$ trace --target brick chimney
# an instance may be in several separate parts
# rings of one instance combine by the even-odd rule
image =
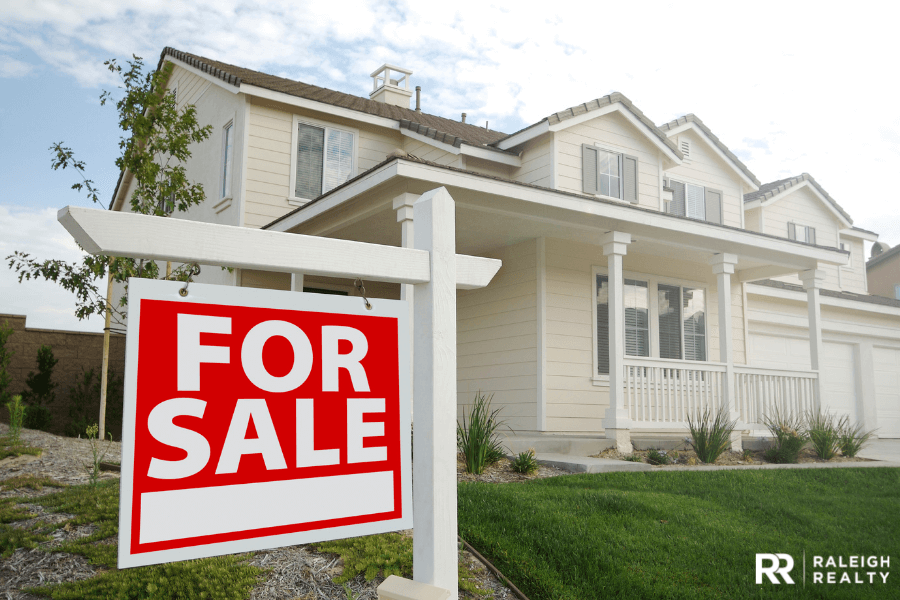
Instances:
[[[384,64],[371,74],[373,81],[373,90],[370,94],[370,99],[392,105],[408,108],[412,95],[412,91],[409,86],[409,79],[413,72],[390,64]]]

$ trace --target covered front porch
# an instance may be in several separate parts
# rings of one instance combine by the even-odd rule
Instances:
[[[273,224],[271,229],[412,247],[415,231],[411,206],[422,192],[444,186],[456,202],[457,252],[503,259],[503,266],[488,288],[457,292],[457,388],[459,412],[467,410],[477,392],[493,395],[493,406],[515,432],[545,435],[605,436],[627,452],[633,436],[649,434],[672,435],[686,432],[686,417],[702,407],[725,407],[739,423],[733,443],[762,429],[762,416],[776,404],[795,412],[815,407],[820,400],[818,364],[822,345],[818,293],[822,280],[819,264],[841,264],[846,258],[838,251],[613,202],[506,181],[410,160],[396,159]],[[800,371],[756,368],[747,364],[744,282],[800,273],[808,294],[812,370]],[[357,294],[352,284],[294,273],[292,288],[342,289]],[[366,286],[371,296],[402,297],[414,303],[411,286]]]

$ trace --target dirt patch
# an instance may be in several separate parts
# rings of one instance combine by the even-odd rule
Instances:
[[[569,471],[552,466],[540,465],[537,472],[532,475],[526,475],[512,471],[512,461],[505,458],[501,460],[497,464],[486,466],[482,474],[467,473],[462,455],[458,455],[457,462],[457,482],[467,482],[502,483],[519,482],[571,474]]]
[[[727,451],[720,455],[714,464],[718,466],[755,466],[774,464],[766,460],[764,456],[764,450],[747,451],[743,453]],[[706,464],[699,461],[695,452],[691,449],[679,449],[662,451],[669,457],[670,463],[663,465],[653,465],[660,467],[681,467],[702,466]],[[800,453],[798,463],[831,463],[854,462],[871,462],[867,459],[856,457],[837,456],[829,460],[824,460],[818,457],[811,448],[804,448]],[[596,458],[605,458],[623,460],[628,460],[637,457],[641,462],[653,464],[647,459],[652,450],[636,450],[631,454],[622,454],[618,450],[611,448],[592,456]]]

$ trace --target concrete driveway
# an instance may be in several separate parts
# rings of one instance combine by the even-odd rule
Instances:
[[[900,439],[878,439],[868,444],[859,454],[860,457],[877,460],[900,463]]]

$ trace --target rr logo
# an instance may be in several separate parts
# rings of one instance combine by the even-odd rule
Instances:
[[[789,554],[774,554],[758,553],[756,556],[756,584],[762,584],[762,578],[765,574],[773,584],[780,584],[776,574],[780,574],[786,584],[795,584],[789,574],[794,565],[794,560]],[[783,560],[785,564],[784,568],[780,566]],[[769,566],[764,566],[765,561],[769,562]]]

